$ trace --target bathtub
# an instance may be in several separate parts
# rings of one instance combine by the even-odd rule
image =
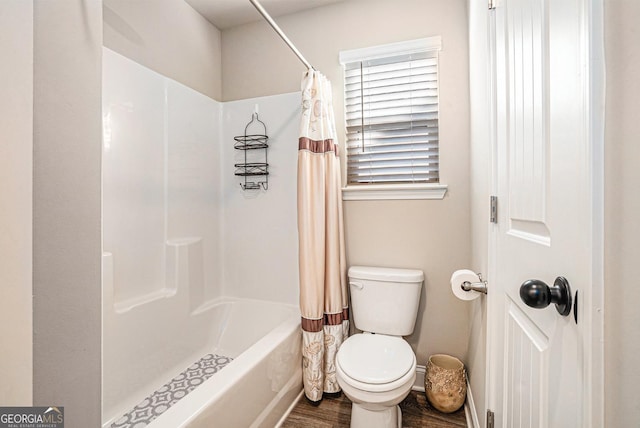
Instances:
[[[231,307],[228,322],[223,328],[219,343],[213,352],[235,358],[230,364],[206,381],[151,423],[147,428],[210,427],[274,427],[297,398],[302,389],[300,316],[298,309],[294,307],[252,300],[236,300],[228,303]]]
[[[209,338],[213,340],[206,347],[198,349],[190,358],[191,363],[196,361],[205,354],[215,354],[233,358],[231,362],[197,387],[148,424],[148,428],[208,427],[274,427],[296,400],[302,390],[300,317],[298,308],[291,305],[247,299],[220,298],[192,313],[191,317],[211,319]],[[167,371],[165,379],[157,379],[147,385],[162,385],[181,371],[172,367],[173,373]],[[119,417],[114,417],[102,426],[107,427]],[[183,369],[189,366],[188,358],[183,360]],[[147,397],[155,389],[146,392]]]

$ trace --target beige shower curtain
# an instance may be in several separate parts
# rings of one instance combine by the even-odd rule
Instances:
[[[303,337],[303,379],[305,394],[313,402],[321,401],[324,392],[335,393],[341,391],[336,379],[335,357],[338,349],[348,334],[348,299],[346,283],[346,268],[342,208],[340,162],[335,126],[330,82],[316,70],[309,70],[302,79],[302,111],[298,157],[298,222],[299,244],[300,297]]]

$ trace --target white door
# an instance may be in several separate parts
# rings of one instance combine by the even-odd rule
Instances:
[[[488,308],[491,326],[489,352],[489,406],[495,411],[496,427],[564,428],[598,426],[592,407],[598,386],[593,385],[593,363],[594,243],[594,190],[593,141],[590,53],[590,0],[498,0],[494,13],[495,45],[495,182],[498,199],[498,222],[492,231],[492,264]],[[538,282],[527,287],[530,300],[544,300],[545,282],[552,295],[561,294],[552,288],[557,277],[565,277],[570,286],[571,308],[565,307],[566,316],[561,315],[553,303],[543,309],[526,306],[520,294],[522,284],[529,279]]]

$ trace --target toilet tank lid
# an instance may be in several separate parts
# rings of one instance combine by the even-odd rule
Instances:
[[[390,268],[378,267],[356,266],[351,266],[348,272],[349,279],[356,279],[382,281],[395,282],[420,282],[424,280],[424,274],[421,270],[411,269]]]

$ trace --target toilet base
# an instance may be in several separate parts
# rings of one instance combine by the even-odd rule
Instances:
[[[398,405],[372,410],[368,409],[357,403],[352,403],[351,419],[350,428],[402,428],[402,415],[400,407]]]

